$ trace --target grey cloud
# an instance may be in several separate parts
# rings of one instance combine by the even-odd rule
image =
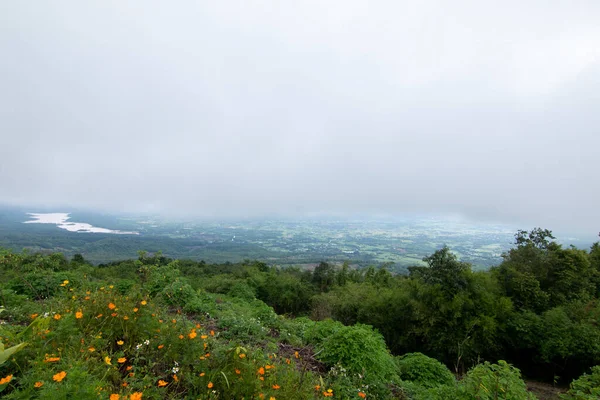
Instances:
[[[598,231],[600,189],[596,156],[600,138],[600,4],[594,1],[458,2],[430,1],[408,2],[309,1],[299,2],[245,2],[60,1],[48,3],[1,2],[0,7],[0,188],[0,202],[68,205],[115,210],[154,210],[170,213],[219,216],[343,212],[443,212],[586,233]]]

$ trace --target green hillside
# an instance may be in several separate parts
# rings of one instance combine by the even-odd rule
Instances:
[[[600,388],[600,348],[600,245],[596,242],[589,251],[563,247],[554,242],[549,230],[518,231],[514,247],[506,254],[502,263],[488,271],[472,271],[470,264],[459,261],[446,246],[424,259],[426,266],[411,267],[409,276],[392,274],[384,268],[355,269],[323,262],[312,270],[273,267],[259,261],[218,264],[168,258],[143,252],[135,259],[94,266],[78,254],[70,260],[58,253],[46,255],[0,251],[1,303],[0,391],[6,399],[313,399],[329,397],[341,399],[533,399],[537,396],[526,388],[524,377],[570,387],[561,396],[565,399],[598,399]]]

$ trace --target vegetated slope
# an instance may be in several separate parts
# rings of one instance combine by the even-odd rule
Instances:
[[[590,252],[557,248],[533,235],[515,248],[503,264],[490,273],[473,273],[445,248],[427,258],[429,268],[412,270],[410,278],[393,276],[384,270],[368,269],[364,272],[322,264],[312,272],[276,269],[260,262],[214,265],[141,254],[141,258],[98,267],[89,265],[79,256],[70,261],[58,254],[46,256],[1,252],[3,321],[0,332],[5,345],[0,361],[0,389],[7,398],[147,398],[374,398],[440,399],[501,398],[518,399],[535,398],[526,389],[518,370],[501,359],[521,363],[526,369],[539,366],[549,369],[563,358],[574,359],[585,370],[598,361],[594,334],[598,336],[597,286],[567,281],[575,275],[555,273],[565,261],[586,266],[591,278],[597,267],[598,246]],[[509,272],[518,277],[517,255],[544,256],[548,276],[561,276],[533,287],[536,311],[523,304],[523,294],[499,279]],[[600,384],[597,368],[575,382],[567,398],[596,399]],[[458,382],[446,366],[421,352],[445,361],[464,376]],[[504,358],[526,350],[531,357]],[[536,281],[540,282],[531,263],[526,263]],[[521,336],[506,337],[518,327]]]

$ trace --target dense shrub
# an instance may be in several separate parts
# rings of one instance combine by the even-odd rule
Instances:
[[[447,367],[440,362],[421,353],[409,353],[395,359],[398,370],[399,377],[403,380],[410,381],[426,388],[431,388],[443,385],[451,385],[455,383],[454,376]]]

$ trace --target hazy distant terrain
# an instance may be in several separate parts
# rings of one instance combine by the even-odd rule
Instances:
[[[31,219],[29,212],[44,212],[12,208],[1,208],[0,213],[0,246],[20,251],[25,248],[34,251],[59,251],[68,256],[78,253],[96,263],[137,256],[137,250],[162,251],[166,256],[177,258],[203,259],[212,262],[235,262],[245,259],[260,259],[274,264],[289,265],[312,264],[323,260],[334,261],[346,261],[359,265],[393,263],[392,269],[400,271],[410,265],[421,264],[421,259],[447,244],[461,259],[472,263],[478,269],[499,263],[502,253],[509,248],[517,228],[504,225],[474,224],[450,218],[426,216],[411,216],[388,218],[357,218],[351,219],[329,218],[228,221],[172,221],[153,216],[118,215],[75,211],[69,213],[70,220],[86,225],[104,228],[93,232],[74,232],[60,228],[57,224],[23,223]],[[140,232],[135,235],[104,233],[111,232]],[[46,212],[65,213],[70,210],[42,210]]]

